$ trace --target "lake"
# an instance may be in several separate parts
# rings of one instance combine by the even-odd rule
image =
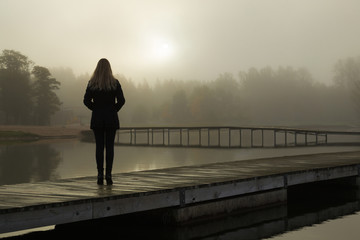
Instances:
[[[96,175],[95,150],[95,144],[76,140],[58,140],[5,145],[0,145],[0,185],[42,181]],[[260,148],[226,149],[147,147],[115,146],[115,156],[113,173],[129,172],[183,166],[229,161],[236,161],[272,157],[347,151],[357,151],[360,147],[325,147],[327,146],[288,148]],[[348,210],[345,215],[330,217],[336,219],[323,222],[319,224],[284,233],[275,233],[273,239],[339,239],[341,235],[347,239],[357,239],[360,234],[360,229],[356,226],[360,225],[360,216],[357,212],[358,205],[353,209]],[[263,235],[246,235],[251,237],[247,238],[242,235],[243,227],[236,226],[232,229],[226,229],[210,236],[200,237],[196,239],[235,239],[230,236],[240,237],[244,239],[262,239]],[[218,220],[219,224],[224,225],[224,220],[227,225],[240,221],[235,217]],[[355,200],[345,200],[344,202],[332,207],[347,206]],[[245,231],[262,231],[262,227],[251,226],[255,229]],[[52,230],[47,234],[59,234],[59,230]],[[172,229],[174,233],[180,229]],[[62,234],[67,233],[63,230]]]

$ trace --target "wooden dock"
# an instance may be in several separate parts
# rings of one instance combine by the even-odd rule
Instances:
[[[128,173],[114,174],[114,186],[96,186],[96,177],[89,177],[23,184],[0,186],[0,233],[8,232],[36,227],[61,224],[157,209],[171,209],[173,219],[179,222],[192,220],[201,217],[233,211],[239,208],[250,208],[285,201],[288,188],[295,185],[306,183],[359,176],[360,168],[360,152],[350,152],[346,153],[339,153],[319,154],[243,161],[216,163],[198,166],[181,167]]]
[[[347,144],[360,145],[360,132],[352,131],[336,131],[290,128],[268,127],[245,127],[223,126],[213,126],[183,127],[128,127],[122,128],[117,132],[116,143],[120,145],[139,146],[157,146],[180,147],[228,148],[250,148],[279,147],[317,146],[322,145],[343,145]],[[92,137],[92,132],[88,134]]]

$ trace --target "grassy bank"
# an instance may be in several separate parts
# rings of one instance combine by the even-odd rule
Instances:
[[[36,134],[28,133],[20,131],[0,131],[0,143],[20,142],[29,141],[35,141],[39,139],[40,137],[37,135]]]

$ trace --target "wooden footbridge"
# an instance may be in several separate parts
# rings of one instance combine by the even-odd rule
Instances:
[[[305,146],[332,145],[360,145],[360,132],[348,131],[339,131],[317,130],[290,128],[264,127],[240,127],[218,126],[208,126],[206,127],[126,127],[119,130],[116,137],[116,143],[121,145],[140,146],[158,146],[181,147],[229,148],[282,147]]]

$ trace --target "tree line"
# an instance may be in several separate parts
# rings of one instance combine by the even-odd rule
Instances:
[[[359,104],[360,91],[351,86],[358,84],[359,79],[353,83],[348,79],[343,77],[341,81],[347,85],[335,83],[331,85],[321,84],[313,80],[311,74],[305,69],[295,69],[291,67],[280,67],[276,69],[268,67],[260,69],[252,68],[247,71],[240,71],[237,77],[230,73],[220,74],[215,80],[207,82],[194,81],[188,82],[170,80],[156,83],[152,88],[145,82],[136,86],[132,82],[122,79],[126,95],[128,99],[127,105],[122,113],[122,118],[125,123],[142,125],[146,124],[153,125],[266,125],[298,126],[303,125],[355,125],[359,123],[360,117],[360,111],[356,111],[356,104]],[[342,67],[336,65],[335,69],[342,71]],[[360,69],[360,64],[356,67]]]
[[[60,82],[53,78],[49,70],[44,67],[35,65],[28,57],[14,50],[3,50],[0,56],[0,124],[24,124],[47,125],[51,124],[51,117],[55,112],[59,110],[61,103],[54,90],[59,90]]]
[[[306,69],[297,69],[290,67],[280,67],[276,69],[269,67],[259,69],[251,68],[246,71],[240,71],[237,76],[230,73],[223,73],[211,81],[185,81],[173,79],[155,81],[151,84],[145,80],[137,84],[129,78],[119,74],[115,75],[122,85],[127,102],[119,114],[122,126],[135,126],[218,125],[281,125],[285,126],[316,125],[358,125],[360,118],[360,108],[356,108],[360,102],[360,57],[340,60],[334,65],[334,81],[328,85],[317,82]],[[90,113],[82,104],[82,98],[90,75],[75,76],[71,69],[56,68],[51,71],[62,83],[60,94],[63,104],[67,122],[89,124]],[[64,117],[57,117],[58,120]]]
[[[285,126],[316,125],[358,125],[360,116],[360,57],[354,58],[341,59],[334,64],[334,75],[332,83],[327,85],[317,82],[307,70],[302,68],[297,69],[289,66],[276,68],[267,67],[261,68],[251,68],[246,71],[241,71],[236,75],[225,72],[210,81],[193,80],[184,81],[175,79],[159,80],[154,81],[150,84],[145,80],[137,83],[130,79],[120,74],[115,75],[122,85],[125,97],[127,102],[119,114],[122,126],[217,125],[281,125]],[[26,123],[39,124],[89,124],[91,113],[84,106],[82,102],[86,86],[90,78],[89,74],[76,76],[71,68],[53,68],[49,70],[43,67],[34,67],[29,71],[33,63],[18,52],[12,52],[16,57],[17,67],[12,67],[13,63],[10,59],[5,61],[5,50],[0,58],[0,97],[1,101],[0,118],[1,123],[9,123],[22,124]],[[8,93],[8,89],[12,89],[12,94]],[[14,68],[18,70],[9,71]],[[23,99],[17,97],[22,95]]]

